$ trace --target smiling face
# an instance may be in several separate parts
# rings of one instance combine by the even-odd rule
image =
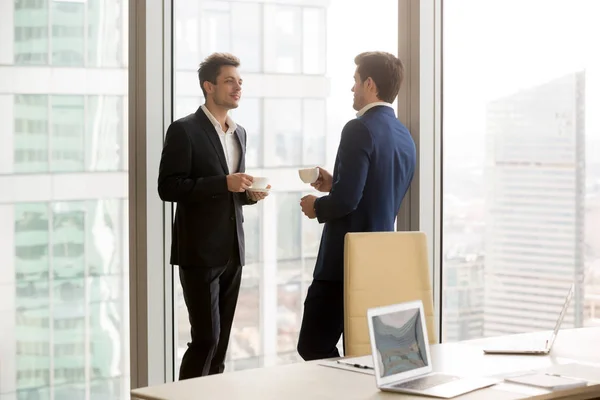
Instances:
[[[216,79],[216,83],[212,83],[209,81],[205,81],[203,87],[205,91],[207,100],[212,102],[217,106],[228,110],[237,108],[241,97],[242,85],[242,81],[237,68],[238,67],[227,65],[221,67]]]

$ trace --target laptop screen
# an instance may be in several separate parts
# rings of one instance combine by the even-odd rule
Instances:
[[[372,316],[372,322],[376,353],[376,361],[379,365],[380,377],[384,377],[413,370],[427,366],[426,344],[424,339],[420,308],[398,311],[382,315]]]

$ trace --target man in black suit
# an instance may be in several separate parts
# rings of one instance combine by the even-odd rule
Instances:
[[[171,264],[179,266],[179,274],[191,326],[191,340],[183,358],[179,376],[180,380],[222,372],[241,281],[242,267],[245,261],[242,206],[262,200],[267,194],[246,192],[254,178],[244,173],[245,167],[246,131],[228,116],[228,111],[237,108],[241,93],[242,80],[238,72],[239,60],[230,54],[215,53],[202,62],[198,71],[199,81],[206,101],[196,112],[173,122],[168,129],[161,158],[158,182],[158,191],[162,201],[177,202],[171,250]]]

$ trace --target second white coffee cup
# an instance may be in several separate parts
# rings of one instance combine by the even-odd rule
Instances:
[[[299,169],[298,171],[300,178],[304,183],[312,184],[312,183],[316,182],[319,176],[319,168],[317,167],[313,167],[315,168],[311,168]]]

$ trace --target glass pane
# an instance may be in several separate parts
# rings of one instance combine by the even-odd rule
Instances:
[[[30,281],[34,283],[48,277],[49,273],[49,218],[47,205],[43,203],[34,203],[28,204],[24,203],[15,206],[14,211],[15,219],[14,217],[15,267],[15,272],[19,282],[23,284],[28,288]],[[23,292],[28,294],[26,297],[37,297],[37,290],[32,290]],[[23,300],[27,302],[22,306],[29,308],[27,300]]]
[[[2,354],[5,365],[13,366],[10,371],[16,378],[14,383],[19,397],[38,394],[43,399],[50,399],[48,391],[38,392],[38,388],[48,387],[50,380],[51,356],[50,349],[51,343],[50,320],[49,255],[49,216],[47,204],[42,203],[23,203],[14,207],[14,229],[11,236],[14,236],[15,249],[14,260],[15,300],[14,338],[19,338],[10,349],[13,354]],[[6,230],[2,238],[6,239],[10,231]],[[5,323],[12,324],[6,319]],[[4,396],[0,391],[0,398]]]
[[[202,22],[200,26],[200,38],[203,58],[215,52],[227,52],[231,51],[231,36],[230,13],[230,8],[228,2],[210,1],[202,1],[202,12],[201,14]]]
[[[48,35],[48,4],[47,0],[14,0],[14,48],[15,64],[22,65],[42,65],[48,63],[48,48],[49,44]]]
[[[263,364],[262,360],[263,348],[261,329],[260,292],[259,264],[247,264],[243,269],[242,280],[234,322],[232,328],[229,347],[226,359],[226,370],[231,371],[259,367]]]
[[[48,127],[48,96],[44,95],[14,95],[14,172],[34,173],[47,171],[49,167],[48,158],[48,148],[49,144]]]
[[[181,365],[181,362],[188,345],[191,341],[191,336],[189,320],[189,316],[185,302],[181,285],[179,279],[179,270],[178,266],[174,266],[174,303],[174,323],[176,335],[174,340],[175,356],[175,361],[176,371],[175,376],[178,376],[178,372]]]
[[[461,0],[447,3],[444,8],[444,65],[443,250],[443,339],[449,341],[553,329],[570,285],[575,281],[575,293],[562,328],[599,324],[598,305],[600,261],[600,232],[597,228],[600,215],[600,163],[599,116],[594,112],[600,95],[598,55],[589,49],[595,48],[600,29],[592,16],[600,13],[600,4],[592,0],[579,0],[563,4],[534,0],[528,2]]]
[[[127,131],[128,127],[126,123],[124,114],[126,105],[123,96],[88,96],[86,106],[85,158],[85,169],[92,171],[112,171],[125,169],[126,146],[125,142],[128,137]]]
[[[85,237],[85,215],[84,204],[73,202],[71,203],[55,203],[53,206],[53,228],[52,232],[53,240],[52,258],[54,278],[61,280],[62,279],[81,277],[85,276],[85,263],[84,259],[85,249],[84,245]]]
[[[51,96],[51,171],[84,171],[84,135],[85,131],[84,96]]]
[[[254,207],[247,207],[244,211],[244,228],[246,244],[245,248],[246,264],[252,264],[262,262],[261,247],[262,242],[261,237],[261,213],[262,204],[259,204]]]
[[[278,278],[277,295],[278,302],[277,309],[277,352],[281,355],[288,353],[295,353],[301,324],[302,315],[300,311],[304,300],[302,296],[302,282],[301,277],[302,265],[302,261],[290,261],[279,264],[284,267]]]
[[[240,70],[251,72],[257,72],[261,70],[262,64],[261,26],[256,22],[261,20],[261,5],[248,3],[231,3],[232,50],[242,61]]]
[[[125,66],[125,51],[127,51],[127,44],[123,39],[127,37],[127,33],[122,29],[126,26],[124,21],[127,17],[125,10],[127,5],[125,0],[113,0],[109,1],[101,0],[87,0],[87,21],[87,65],[95,67],[120,67]]]
[[[306,74],[322,74],[326,72],[326,42],[322,40],[326,33],[325,10],[321,9],[305,8],[303,11],[303,71]]]
[[[52,231],[53,243],[52,249],[53,279],[53,328],[52,332],[53,342],[54,381],[56,386],[54,390],[55,397],[68,397],[70,392],[78,393],[83,389],[82,384],[85,380],[85,321],[86,309],[84,276],[85,272],[84,254],[85,226],[85,212],[83,203],[53,203],[53,227]]]
[[[192,97],[185,97],[181,96],[175,99],[174,110],[175,116],[174,114],[175,119],[182,118],[195,112],[204,102],[204,98]]]
[[[302,247],[302,225],[301,214],[297,212],[302,193],[278,193],[275,199],[277,206],[277,256],[278,262],[277,279],[278,283],[277,290],[277,353],[295,352],[301,319],[300,311],[302,302],[301,293],[303,265],[301,257]]]
[[[200,7],[203,2],[186,0],[184,1],[177,1],[173,2],[173,13],[176,18],[174,18],[173,34],[174,38],[173,43],[175,61],[174,62],[178,71],[185,70],[197,70],[198,66],[202,59],[201,55],[200,36]]]
[[[323,225],[307,219],[303,218],[302,221],[302,254],[305,260],[305,261],[312,262],[316,261],[316,256],[317,258],[323,226]]]
[[[302,164],[302,101],[298,99],[265,99],[265,166],[273,167],[276,166],[298,166]]]
[[[300,193],[279,193],[276,195],[277,211],[277,221],[279,234],[277,238],[277,256],[278,260],[282,260],[299,259],[301,251],[301,215],[298,211],[301,196]]]
[[[231,115],[234,120],[239,122],[244,128],[247,134],[246,157],[246,168],[252,168],[261,166],[260,162],[262,153],[262,109],[260,100],[252,98],[243,98],[243,100],[238,108],[231,111]]]
[[[303,104],[303,165],[308,166],[313,166],[324,165],[326,161],[326,146],[327,146],[325,129],[326,127],[326,104],[324,100],[304,99]]]
[[[372,50],[375,42],[378,49],[396,54],[398,46],[397,0],[371,0],[369,10],[387,10],[386,14],[366,18],[364,1],[333,0],[311,5],[288,5],[259,2],[177,0],[174,5],[175,90],[174,97],[176,119],[194,112],[203,101],[195,71],[205,55],[213,51],[232,51],[241,61],[240,73],[245,83],[239,107],[230,112],[235,121],[246,128],[248,134],[246,163],[249,174],[269,177],[273,188],[270,196],[260,206],[245,206],[246,263],[227,356],[226,372],[235,370],[299,361],[296,348],[306,292],[311,280],[323,226],[316,221],[306,219],[300,211],[299,202],[302,195],[315,192],[298,178],[297,167],[318,165],[331,169],[336,153],[342,127],[357,114],[352,108],[352,88],[355,69],[354,57],[361,52]],[[177,366],[189,340],[189,322],[176,272],[175,292],[177,339]],[[206,25],[206,9],[221,16],[223,25],[213,32]],[[355,29],[347,22],[360,20],[364,29]]]
[[[15,11],[0,15],[2,30],[16,35],[4,35],[0,49],[4,63],[0,71],[0,82],[11,82],[0,98],[0,184],[3,199],[0,203],[0,306],[0,400],[14,400],[129,399],[129,305],[127,155],[127,63],[128,21],[124,16],[129,4],[124,0],[6,0],[1,8]],[[57,66],[70,68],[67,74],[56,70]],[[33,69],[23,64],[37,64]]]
[[[52,64],[58,66],[83,66],[84,62],[84,24],[85,2],[75,1],[62,1],[51,1],[52,49]]]
[[[264,44],[265,70],[270,72],[281,73],[302,73],[302,9],[298,7],[264,4]]]
[[[86,202],[87,222],[85,231],[86,261],[87,277],[86,282],[87,314],[87,327],[90,337],[88,338],[90,379],[90,398],[95,399],[113,398],[128,390],[128,383],[122,379],[128,372],[129,348],[122,341],[129,339],[124,328],[128,323],[128,306],[129,302],[127,269],[123,261],[127,259],[128,234],[126,230],[128,201],[120,199],[105,199]],[[122,400],[127,398],[123,395]]]

